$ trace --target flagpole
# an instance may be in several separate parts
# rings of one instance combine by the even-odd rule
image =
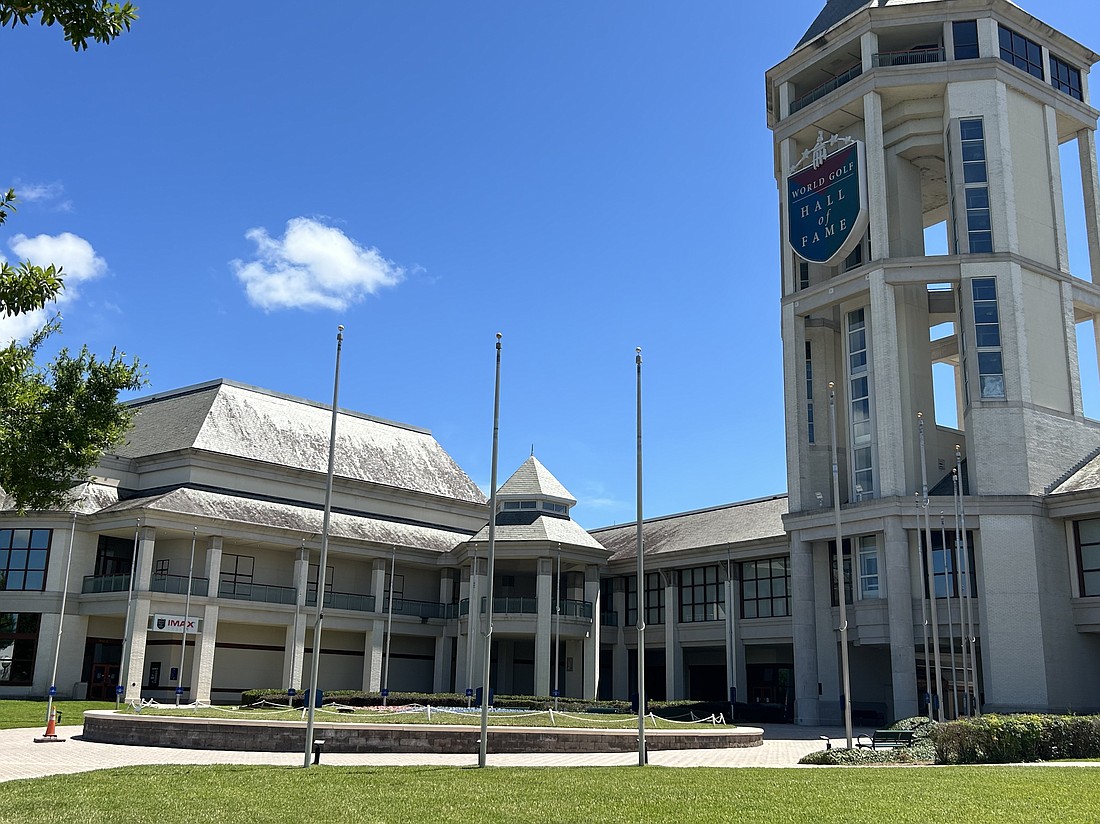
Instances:
[[[967,592],[967,583],[965,576],[961,576],[959,588],[960,598],[960,636],[962,657],[964,706],[967,716],[972,716],[972,703],[970,699],[968,649],[968,643],[969,627],[964,610],[964,604],[968,603]],[[956,569],[961,571],[963,567],[961,560],[960,541],[960,533],[961,521],[959,508],[961,491],[957,469],[952,468],[953,500],[955,511],[955,536],[954,547],[956,562]]]
[[[561,621],[561,549],[560,541],[557,545],[557,580],[555,590],[555,625],[554,676],[554,704],[555,712],[558,708],[558,699],[560,695],[560,643]]]
[[[385,656],[383,660],[383,674],[382,683],[383,689],[382,706],[387,706],[389,664],[392,641],[393,598],[394,596],[396,547],[392,546],[389,593],[388,600]]]
[[[62,593],[52,672],[51,676],[46,717],[47,726],[53,717],[53,708],[56,691],[56,680],[59,661],[71,565],[75,536],[75,532],[79,507],[88,491],[88,482],[86,482],[84,491],[75,503],[72,515],[70,537],[62,586]]]
[[[643,516],[642,431],[642,366],[641,347],[636,347],[636,435],[637,439],[636,462],[636,497],[637,507],[636,530],[636,573],[637,577],[636,594],[638,715],[638,766],[645,766],[648,761],[644,726],[646,700],[644,657],[645,652],[644,633],[645,629],[644,610],[644,593],[645,589],[644,566]]]
[[[502,335],[498,332],[496,336],[496,355],[493,426],[490,491],[490,515],[488,529],[486,615],[486,630],[484,634],[484,652],[482,688],[481,727],[479,746],[479,767],[485,767],[487,758],[487,735],[489,699],[489,687],[491,672],[491,648],[493,628],[492,618],[493,610],[495,551],[495,530],[497,495],[497,475],[499,428],[500,379],[501,361],[501,343]]]
[[[471,566],[470,582],[468,592],[467,629],[466,672],[466,687],[471,690],[475,685],[473,668],[475,630],[474,617],[477,613],[480,622],[480,608],[476,584],[477,566],[477,543],[473,541],[473,552]],[[468,698],[467,703],[468,708],[470,703]]]
[[[317,615],[313,635],[313,652],[311,660],[311,674],[308,698],[307,719],[303,766],[308,769],[313,745],[314,725],[318,691],[319,668],[321,653],[321,638],[324,616],[324,598],[334,472],[334,463],[337,429],[340,362],[344,327],[339,324],[337,338],[328,459],[324,503],[324,508],[317,587]]]
[[[922,481],[922,505],[924,512],[924,529],[926,540],[926,552],[925,559],[929,592],[931,627],[936,683],[935,695],[938,700],[937,717],[940,722],[944,721],[944,711],[941,691],[942,681],[942,670],[939,643],[939,633],[934,568],[932,558],[932,536],[929,518],[929,501],[927,479],[924,424],[923,413],[918,411],[919,439]]]
[[[954,716],[956,720],[959,716],[958,670],[955,659],[954,636],[954,615],[952,603],[952,592],[958,580],[955,552],[950,552],[947,545],[944,513],[941,509],[940,515],[941,537],[941,545],[945,558],[945,573],[948,572],[948,563],[950,559],[950,573],[946,576],[947,584],[947,621],[949,633],[949,646],[951,663],[952,693],[954,704]],[[960,625],[961,623],[961,607],[960,609]]]
[[[832,443],[832,479],[838,591],[842,679],[842,709],[846,734],[846,745],[848,749],[853,749],[853,742],[850,685],[850,670],[843,561],[843,544],[840,499],[838,458],[839,446],[837,439],[835,399],[836,393],[834,384],[831,380],[828,384],[829,398],[830,427]]]
[[[966,589],[967,597],[966,604],[968,629],[968,640],[974,688],[973,707],[977,715],[981,716],[981,692],[978,680],[978,666],[979,660],[976,653],[976,637],[974,620],[971,610],[971,572],[969,568],[969,556],[965,518],[963,476],[961,469],[961,447],[956,444],[956,466],[959,478],[959,494],[960,528],[962,543],[963,564],[966,576]]]
[[[923,556],[924,556],[919,537],[920,525],[921,506],[919,493],[915,493],[916,519],[916,524],[918,535],[918,566],[920,570],[922,587],[921,598],[924,673],[926,681],[927,713],[929,721],[933,721],[932,682],[932,677],[930,671],[929,622],[926,595],[928,584]]]
[[[137,563],[141,522],[140,517],[136,522],[128,593],[127,608],[124,627],[124,634],[122,656],[119,675],[120,681],[116,686],[116,711],[119,707],[120,701],[119,695],[124,696],[129,684],[129,669],[130,661],[129,648],[132,641],[132,623],[133,619],[132,610],[133,596],[135,588],[135,579],[137,571]],[[117,691],[119,686],[123,687],[122,692]]]
[[[195,549],[197,537],[197,527],[194,527],[191,545],[190,561],[185,602],[185,612],[181,646],[181,657],[177,680],[176,697],[176,706],[179,707],[182,693],[182,684],[186,658],[186,646],[189,617],[189,612],[194,564]]]

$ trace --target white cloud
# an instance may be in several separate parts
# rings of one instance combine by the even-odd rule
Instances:
[[[91,244],[85,239],[71,233],[65,232],[55,236],[42,234],[31,238],[17,233],[8,244],[19,260],[28,260],[33,264],[40,266],[55,265],[61,267],[66,289],[62,300],[72,300],[75,296],[75,287],[79,284],[97,277],[107,270],[106,261],[97,255]]]
[[[39,266],[55,265],[60,267],[65,287],[56,304],[71,304],[78,296],[78,286],[82,283],[97,277],[107,270],[106,261],[97,255],[89,241],[68,232],[53,236],[41,234],[32,238],[18,233],[10,239],[9,246],[18,261],[26,261]],[[13,340],[23,340],[43,325],[52,311],[48,308],[12,317],[0,317],[0,345],[5,345]],[[0,254],[0,261],[7,259]]]
[[[0,313],[0,346],[6,346],[14,340],[26,340],[46,322],[47,318],[46,310],[36,310],[36,311],[16,316],[5,317]]]
[[[60,182],[46,183],[25,183],[17,181],[14,187],[18,199],[30,202],[56,200],[63,194],[64,188]]]
[[[286,308],[322,308],[342,310],[384,287],[396,285],[404,276],[405,270],[384,258],[376,248],[363,246],[340,230],[310,218],[300,217],[289,220],[283,238],[272,238],[263,227],[250,229],[245,236],[257,244],[256,260],[247,261],[233,260],[231,264],[237,277],[245,287],[247,297],[252,304],[267,311]]]

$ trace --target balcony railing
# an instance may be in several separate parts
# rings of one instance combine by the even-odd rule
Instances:
[[[224,581],[219,584],[218,597],[248,601],[292,605],[296,603],[297,595],[296,588],[261,584]]]
[[[601,612],[600,619],[601,626],[616,627],[618,626],[618,617],[617,612],[613,611]]]
[[[120,575],[100,575],[84,576],[82,586],[82,594],[106,593],[128,591],[130,586],[130,574]]]
[[[494,599],[493,614],[538,614],[538,598],[533,598],[502,597]],[[593,606],[592,602],[563,599],[559,602],[561,616],[581,618],[592,620],[593,614]],[[457,615],[451,614],[446,617],[466,616],[469,611],[469,599],[462,599],[458,605]],[[486,600],[483,596],[481,600],[481,612],[484,613]]]
[[[559,610],[561,615],[569,617],[584,618],[591,620],[593,617],[593,604],[590,602],[564,599],[559,602]]]
[[[330,592],[325,595],[324,606],[329,608],[365,612],[373,612],[375,608],[375,600],[373,596],[360,594],[337,592]],[[316,591],[306,593],[306,606],[316,606],[317,600]]]
[[[790,105],[790,114],[793,114],[849,82],[862,74],[862,64],[857,64],[841,74],[816,87],[806,94],[792,101]]]
[[[945,58],[945,49],[938,47],[920,48],[902,51],[882,52],[872,55],[872,66],[877,67],[890,67],[926,64],[944,62]]]
[[[447,617],[448,608],[452,605],[435,602],[398,598],[394,597],[393,602],[393,614],[417,617],[422,619]],[[383,611],[389,612],[389,605],[387,601],[383,606]]]
[[[163,574],[155,574],[151,580],[150,591],[174,594],[186,594],[188,577],[184,576]],[[191,595],[196,596],[208,596],[209,580],[205,578],[192,578]]]

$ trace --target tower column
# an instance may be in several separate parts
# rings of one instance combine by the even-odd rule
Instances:
[[[553,558],[539,558],[536,587],[537,612],[534,648],[534,690],[536,695],[549,695],[551,687],[551,644],[553,605],[556,600],[553,575]]]
[[[915,642],[913,612],[913,599],[907,535],[898,518],[890,518],[885,521],[881,554],[884,559],[885,585],[889,622],[891,673],[894,719],[917,716],[918,707],[916,689]]]
[[[1091,129],[1082,129],[1077,134],[1083,196],[1085,221],[1091,279],[1093,283],[1100,283],[1100,183],[1098,183],[1098,164],[1095,131]],[[1084,273],[1078,273],[1079,278]]]
[[[878,93],[870,92],[863,97],[867,182],[867,197],[870,214],[870,260],[881,260],[890,256],[888,214],[889,208],[886,185],[887,177],[883,131],[882,102]]]
[[[800,533],[791,533],[791,578],[793,649],[795,667],[796,723],[803,725],[815,725],[819,723],[819,686],[812,544],[802,540]]]

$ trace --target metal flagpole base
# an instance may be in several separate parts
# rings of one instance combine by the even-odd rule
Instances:
[[[64,742],[68,739],[53,735],[55,736],[48,736],[36,737],[33,739],[34,743],[57,743]]]

